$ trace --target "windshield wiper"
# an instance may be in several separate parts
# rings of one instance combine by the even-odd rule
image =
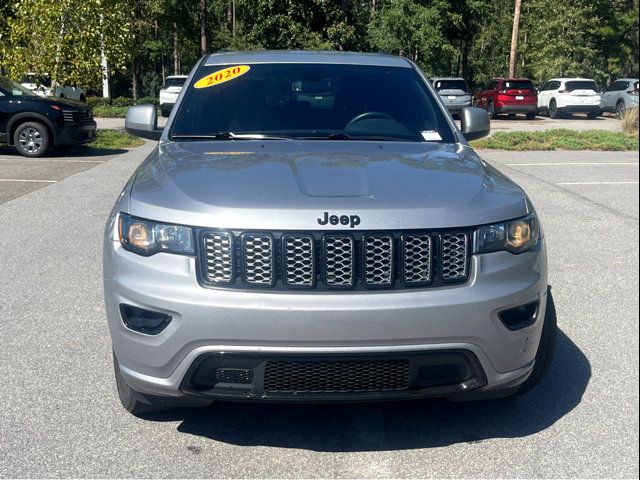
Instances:
[[[330,140],[353,140],[353,137],[343,132],[334,132],[329,134],[327,138]]]
[[[172,139],[183,140],[293,140],[288,137],[275,136],[262,134],[237,134],[233,132],[222,131],[211,135],[172,135]]]

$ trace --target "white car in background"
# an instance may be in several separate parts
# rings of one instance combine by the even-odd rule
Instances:
[[[548,81],[545,85],[541,87],[538,93],[538,112],[548,114],[550,118],[559,118],[565,114],[580,113],[585,113],[589,119],[594,119],[601,115],[602,111],[600,106],[601,98],[597,84],[593,79],[579,78],[556,78]]]
[[[639,79],[635,78],[623,78],[615,81],[603,92],[602,96],[601,107],[604,112],[610,112],[615,113],[617,118],[622,118],[627,108],[637,108],[639,104]]]
[[[169,116],[187,77],[186,75],[167,76],[165,82],[159,93],[159,101],[161,112],[163,117],[167,117]]]
[[[33,73],[29,73],[23,77],[20,83],[24,87],[38,95],[44,97],[51,97],[66,98],[83,102],[86,100],[84,90],[79,87],[68,85],[58,86],[54,89],[52,86],[52,79],[47,75],[40,75]]]

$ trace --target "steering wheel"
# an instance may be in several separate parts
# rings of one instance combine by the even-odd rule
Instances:
[[[383,112],[377,111],[372,111],[356,115],[355,117],[350,120],[344,128],[344,130],[347,130],[355,124],[363,120],[372,119],[383,119],[387,120],[396,121],[393,117]]]

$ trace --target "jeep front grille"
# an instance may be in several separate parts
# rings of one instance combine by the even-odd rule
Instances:
[[[283,237],[283,255],[284,265],[282,278],[285,284],[292,287],[310,287],[314,285],[316,277],[315,270],[315,261],[314,240],[312,236],[308,235],[300,235],[296,236],[291,235]]]
[[[214,232],[203,234],[203,252],[205,260],[204,265],[205,267],[203,273],[206,280],[213,283],[222,284],[230,284],[233,280],[233,237],[230,233]]]
[[[274,255],[274,246],[273,237],[267,234],[246,234],[242,236],[242,263],[244,274],[244,278],[247,284],[257,286],[273,286],[275,274]]]
[[[393,281],[394,265],[394,240],[392,236],[388,235],[365,235],[363,238],[363,280],[366,285],[372,287],[390,287]]]
[[[432,236],[425,234],[408,234],[403,237],[402,246],[403,248],[402,253],[403,267],[402,271],[405,284],[412,285],[424,285],[430,283],[432,278]]]
[[[202,231],[199,236],[200,263],[199,268],[201,282],[206,286],[242,288],[253,287],[338,290],[345,289],[414,288],[462,283],[468,280],[470,267],[470,231],[439,232],[355,233],[330,233],[314,232],[306,233],[260,232],[242,233],[238,232]]]
[[[354,286],[355,280],[355,266],[354,241],[352,237],[348,235],[327,235],[324,240],[323,261],[325,276],[324,281],[327,286],[331,288],[350,288]]]
[[[442,279],[446,282],[452,282],[459,281],[467,278],[467,261],[469,244],[467,235],[463,233],[448,233],[441,236],[441,268]]]

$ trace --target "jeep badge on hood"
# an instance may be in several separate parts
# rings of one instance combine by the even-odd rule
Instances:
[[[334,215],[329,215],[329,212],[323,212],[324,218],[318,218],[317,220],[318,224],[322,225],[326,225],[329,223],[332,225],[336,225],[340,224],[345,226],[349,225],[351,229],[360,224],[360,217],[357,215],[340,215],[342,216]]]

